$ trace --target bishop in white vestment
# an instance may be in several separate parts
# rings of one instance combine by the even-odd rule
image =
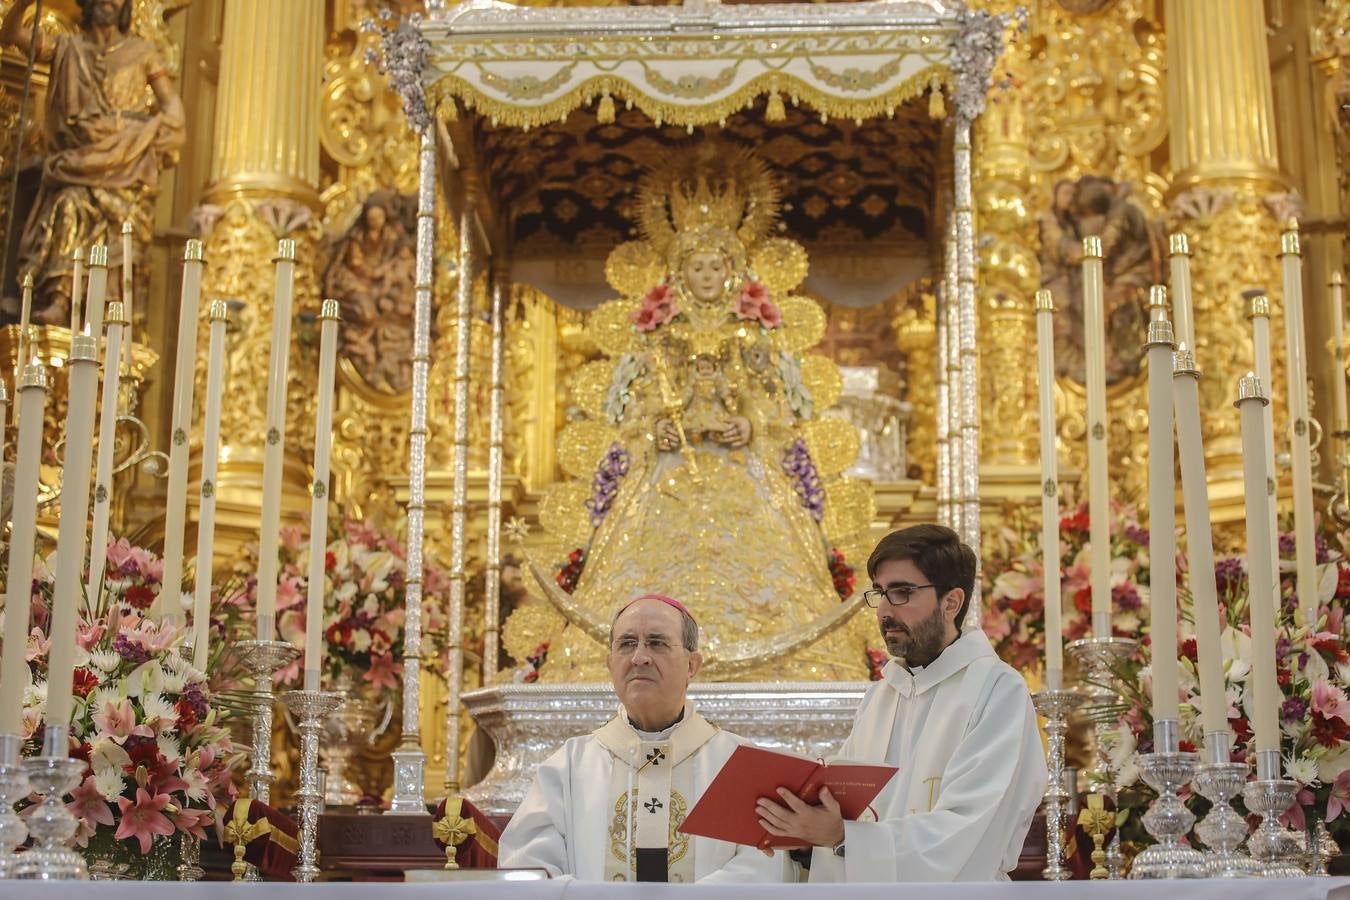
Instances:
[[[974,581],[975,556],[950,529],[929,525],[904,529],[883,539],[867,564],[874,588],[867,592],[891,656],[879,681],[868,688],[849,736],[839,751],[840,759],[897,766],[898,772],[874,802],[874,821],[842,821],[837,804],[823,791],[820,806],[808,806],[789,792],[780,790],[781,802],[759,801],[762,823],[775,834],[796,836],[815,847],[810,860],[811,882],[1003,881],[1014,867],[1047,783],[1047,770],[1033,706],[1023,677],[998,658],[983,631],[959,631]]]
[[[783,880],[790,868],[782,851],[770,858],[755,848],[680,833],[677,828],[742,740],[706,721],[684,696],[689,680],[698,669],[697,626],[682,605],[668,598],[652,595],[630,603],[614,618],[609,666],[622,705],[616,717],[590,735],[570,739],[538,768],[532,786],[500,838],[500,868],[544,868],[554,876],[573,876],[581,880],[762,882]]]

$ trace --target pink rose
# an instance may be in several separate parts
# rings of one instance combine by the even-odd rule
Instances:
[[[653,330],[657,327],[655,312],[652,308],[644,306],[640,308],[634,315],[633,319],[636,331],[645,333]]]
[[[654,286],[642,299],[639,309],[632,317],[636,330],[641,333],[649,332],[670,321],[678,314],[678,308],[674,301],[673,290],[666,284]]]

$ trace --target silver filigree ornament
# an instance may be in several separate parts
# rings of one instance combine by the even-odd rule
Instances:
[[[411,128],[418,133],[426,133],[432,124],[422,77],[426,68],[430,45],[420,30],[422,15],[415,13],[402,19],[394,26],[392,13],[386,8],[380,10],[378,21],[367,18],[361,25],[363,32],[380,34],[381,51],[367,50],[366,61],[376,66],[378,71],[387,78],[390,86],[402,99],[402,108]]]
[[[1019,33],[1027,28],[1028,14],[1025,7],[1019,6],[1009,13],[992,14],[963,6],[956,15],[959,30],[954,42],[951,62],[954,85],[953,93],[958,119],[971,123],[984,111],[991,78],[996,64],[1004,50],[1004,36],[1009,26],[1015,23]]]

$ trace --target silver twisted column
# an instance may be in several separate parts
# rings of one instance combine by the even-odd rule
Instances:
[[[1198,754],[1179,751],[1179,721],[1164,718],[1154,722],[1154,752],[1140,755],[1140,771],[1145,781],[1157,791],[1158,796],[1143,818],[1144,826],[1158,842],[1145,850],[1134,860],[1130,873],[1130,879],[1203,878],[1207,873],[1205,859],[1199,851],[1182,843],[1182,839],[1194,826],[1195,816],[1178,797],[1179,792],[1191,779],[1198,765]]]
[[[1065,738],[1068,728],[1068,718],[1083,701],[1083,697],[1075,691],[1055,690],[1044,690],[1033,693],[1032,697],[1037,712],[1046,719],[1045,728],[1048,751],[1048,781],[1044,799],[1047,842],[1046,865],[1042,872],[1046,881],[1068,880],[1072,874],[1064,864],[1064,835],[1067,818],[1066,809],[1071,798],[1065,786]]]
[[[319,872],[316,844],[319,812],[323,797],[318,766],[318,743],[325,718],[337,709],[344,700],[343,695],[333,692],[299,690],[285,692],[281,698],[287,709],[299,722],[298,730],[300,734],[300,786],[296,796],[299,803],[300,821],[299,848],[296,865],[291,871],[297,882],[308,883],[317,879]]]
[[[24,819],[15,812],[14,804],[30,795],[28,776],[19,754],[21,742],[20,735],[3,733],[0,737],[0,879],[8,878],[18,857],[16,851],[28,838],[28,829]]]
[[[426,756],[420,738],[420,686],[422,670],[422,602],[425,478],[431,302],[434,279],[435,199],[436,178],[434,129],[422,132],[419,153],[419,173],[411,419],[409,437],[409,500],[407,506],[407,543],[401,740],[393,755],[394,780],[389,814],[427,814],[424,788]]]
[[[1090,637],[1071,642],[1066,648],[1078,664],[1084,681],[1083,691],[1086,695],[1089,707],[1109,704],[1117,698],[1117,692],[1113,686],[1116,680],[1115,670],[1136,651],[1137,641],[1127,638],[1105,637]],[[1094,791],[1116,802],[1115,775],[1103,737],[1110,725],[1100,720],[1094,728],[1097,759],[1098,786]],[[1115,833],[1106,849],[1105,863],[1111,880],[1120,879],[1124,860],[1119,847],[1119,834]]]

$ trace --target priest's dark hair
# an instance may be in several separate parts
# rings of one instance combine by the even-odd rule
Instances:
[[[878,543],[868,559],[867,568],[869,579],[874,579],[877,569],[882,563],[892,561],[911,561],[937,589],[940,598],[956,587],[963,590],[964,599],[953,623],[959,632],[962,628],[972,597],[976,572],[976,558],[972,549],[962,542],[955,530],[936,524],[920,524],[891,532]]]

